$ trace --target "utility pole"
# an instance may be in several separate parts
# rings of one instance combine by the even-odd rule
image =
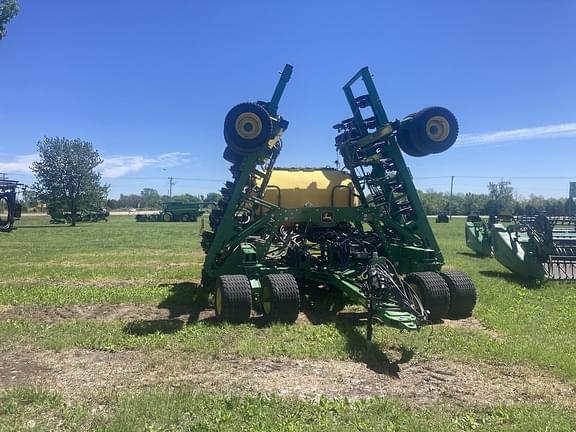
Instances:
[[[172,175],[170,178],[169,176],[169,196],[171,199],[172,195],[172,188],[174,184]]]
[[[453,190],[454,176],[451,176],[451,187],[450,191],[449,208],[449,220],[451,220],[452,216],[452,204]]]

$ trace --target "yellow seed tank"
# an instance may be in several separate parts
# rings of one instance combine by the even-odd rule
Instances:
[[[351,178],[347,173],[331,168],[274,168],[263,198],[266,201],[283,208],[330,207],[340,208],[345,207],[358,207],[360,202]]]

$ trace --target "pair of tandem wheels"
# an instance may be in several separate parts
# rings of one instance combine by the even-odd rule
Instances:
[[[428,312],[428,319],[432,322],[437,322],[444,318],[460,319],[470,315],[476,303],[476,288],[466,273],[453,271],[454,272],[416,272],[408,274],[404,280],[421,300],[424,307]],[[300,295],[298,285],[295,278],[290,274],[268,274],[261,279],[262,291],[262,303],[260,308],[265,318],[270,321],[292,323],[297,319],[300,308]],[[249,321],[252,308],[252,289],[249,279],[244,275],[224,275],[217,278],[215,286],[215,302],[217,319],[236,323]]]
[[[268,321],[290,323],[296,322],[300,309],[300,294],[297,282],[292,274],[268,274],[260,279],[262,289],[261,304],[255,305],[255,309],[260,310]],[[252,307],[252,289],[249,278],[244,275],[223,275],[216,278],[215,289],[215,302],[216,316],[218,320],[236,323],[245,322],[249,320]]]

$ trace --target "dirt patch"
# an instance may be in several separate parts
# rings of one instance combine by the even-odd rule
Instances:
[[[102,321],[121,320],[133,321],[140,320],[178,320],[184,322],[189,322],[191,313],[194,313],[193,320],[202,320],[214,317],[214,310],[193,311],[189,308],[178,306],[167,308],[160,308],[154,305],[145,304],[141,305],[127,304],[94,304],[88,305],[42,306],[30,305],[0,306],[0,320],[16,320],[39,321],[50,323],[65,320],[98,320]]]
[[[319,397],[361,399],[376,397],[400,398],[414,405],[425,403],[440,402],[458,405],[492,405],[505,402],[525,401],[532,402],[555,402],[571,409],[576,408],[576,394],[572,388],[556,379],[525,368],[506,368],[486,365],[441,361],[411,362],[400,365],[396,376],[376,373],[363,364],[354,362],[277,359],[262,359],[254,360],[233,358],[205,360],[182,354],[165,356],[162,352],[137,352],[127,351],[115,353],[83,350],[75,350],[60,353],[25,351],[0,352],[0,390],[16,385],[41,385],[60,392],[72,399],[99,391],[128,392],[153,386],[186,386],[200,390],[238,394],[257,393],[315,399]]]
[[[178,320],[184,323],[191,321],[198,321],[215,318],[214,309],[194,310],[189,307],[175,305],[164,308],[148,304],[137,305],[133,304],[90,304],[84,305],[46,306],[30,305],[0,305],[0,320],[23,320],[49,322],[55,322],[63,320],[99,320],[103,321],[120,320],[132,321],[137,320]],[[482,331],[499,340],[503,339],[502,335],[486,327],[476,317],[470,317],[465,319],[455,320],[444,319],[440,325],[445,325],[449,327],[468,329]],[[319,314],[311,319],[310,314],[300,313],[296,322],[301,325],[311,325],[335,319],[333,315],[322,316]],[[363,321],[364,313],[342,313],[343,319]],[[258,316],[253,312],[253,319]]]
[[[483,324],[475,317],[472,316],[467,318],[455,320],[445,319],[442,320],[442,324],[448,327],[460,328],[463,329],[476,330],[486,332],[490,336],[496,340],[502,341],[506,338],[501,334],[494,330],[490,329]]]

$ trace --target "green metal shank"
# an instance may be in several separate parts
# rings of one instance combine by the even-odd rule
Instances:
[[[364,67],[342,88],[353,113],[353,126],[348,128],[348,136],[344,136],[336,145],[343,157],[345,165],[350,171],[354,182],[364,204],[371,207],[386,208],[390,217],[396,224],[385,223],[384,226],[391,226],[398,236],[405,240],[412,238],[407,244],[414,247],[420,247],[435,250],[436,270],[440,269],[444,262],[439,246],[434,236],[429,222],[414,185],[411,173],[405,163],[394,133],[399,128],[400,122],[389,122],[368,68]],[[361,79],[368,93],[356,98],[353,92],[352,85]],[[370,107],[374,116],[365,120],[359,107]],[[409,208],[409,217],[400,214],[402,209],[397,205],[400,200],[404,201]],[[371,191],[369,197],[366,193],[368,183],[379,185]],[[389,160],[394,169],[386,170],[384,162]],[[401,184],[402,194],[397,194],[394,188]],[[384,229],[375,224],[374,229],[380,232]],[[376,130],[369,134],[369,127]],[[375,190],[381,193],[375,197]],[[372,171],[366,176],[366,170]]]

